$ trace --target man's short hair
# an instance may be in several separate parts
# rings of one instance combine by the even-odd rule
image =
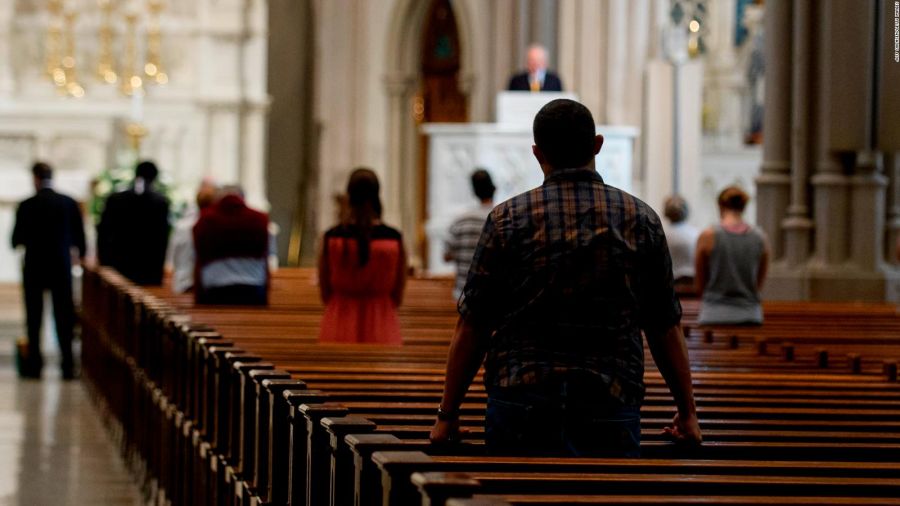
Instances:
[[[218,197],[219,188],[212,182],[205,180],[199,186],[195,199],[198,209],[203,209],[214,204]]]
[[[589,163],[594,156],[594,150],[596,133],[594,121],[591,112],[583,105],[570,99],[557,99],[548,103],[539,111],[534,120],[533,129],[535,143],[550,166],[556,169],[581,167]]]
[[[157,177],[159,172],[157,166],[152,161],[146,160],[138,164],[135,170],[136,177],[140,177],[148,184],[152,183]]]
[[[51,166],[44,162],[37,162],[33,164],[31,171],[34,177],[39,180],[44,181],[52,179],[53,174],[53,170]]]
[[[473,191],[479,200],[487,200],[493,198],[496,188],[489,173],[483,169],[478,169],[472,173],[471,180]]]
[[[743,212],[750,198],[749,195],[740,188],[736,186],[730,186],[721,191],[718,197],[718,204],[720,208],[739,212]]]
[[[689,214],[689,208],[687,202],[681,196],[674,195],[667,198],[664,205],[664,215],[673,223],[679,223],[686,220]]]

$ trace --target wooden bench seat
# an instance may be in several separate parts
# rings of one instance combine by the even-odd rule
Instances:
[[[447,502],[447,506],[515,506],[519,505],[544,506],[571,504],[605,506],[627,506],[631,505],[650,506],[687,505],[756,506],[761,505],[770,506],[819,505],[826,506],[838,505],[869,506],[895,506],[900,504],[900,499],[859,497],[835,497],[771,496],[703,496],[689,495],[675,496],[641,495],[626,496],[616,495],[583,495],[579,496],[542,494],[526,495],[508,494],[504,495],[475,494],[472,499],[452,499]]]
[[[310,271],[283,270],[273,278],[270,308],[194,307],[190,296],[172,296],[165,288],[137,289],[109,270],[87,271],[85,279],[86,305],[85,370],[98,399],[112,415],[130,460],[162,498],[177,504],[351,503],[356,482],[369,477],[361,500],[379,504],[381,485],[372,485],[373,454],[412,450],[441,464],[440,472],[468,472],[481,481],[483,500],[566,502],[577,489],[605,504],[615,504],[616,486],[629,493],[620,500],[652,505],[657,489],[679,500],[699,496],[685,485],[692,471],[673,467],[665,473],[651,466],[655,459],[685,454],[658,434],[674,413],[669,393],[647,354],[647,397],[642,413],[643,455],[628,472],[592,471],[579,481],[571,471],[537,469],[526,460],[493,461],[483,455],[484,390],[477,381],[463,407],[463,425],[469,429],[464,446],[434,449],[426,440],[442,388],[446,348],[457,315],[449,295],[452,280],[412,280],[400,319],[407,347],[321,345],[315,342],[322,310]],[[774,505],[789,492],[803,498],[842,499],[864,488],[871,495],[895,489],[880,482],[896,478],[888,468],[900,453],[900,390],[883,368],[900,350],[900,324],[895,307],[836,304],[766,303],[766,324],[758,328],[696,327],[696,301],[683,301],[697,398],[707,444],[690,455],[720,467],[718,473],[704,472],[698,486],[708,492],[732,486],[753,488],[750,493],[719,493],[721,502],[772,498]],[[831,487],[817,487],[818,469],[809,470],[811,460],[834,472]],[[778,473],[784,476],[778,490],[758,486]],[[516,482],[533,487],[528,495],[501,488]],[[742,460],[764,467],[758,472]],[[792,360],[781,351],[790,346]],[[414,490],[408,476],[405,490]]]

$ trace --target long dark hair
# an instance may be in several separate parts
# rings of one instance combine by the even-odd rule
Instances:
[[[348,222],[344,224],[351,229],[358,245],[359,265],[364,266],[368,263],[370,256],[370,245],[374,223],[382,217],[382,205],[379,195],[380,185],[376,173],[368,168],[361,167],[356,169],[351,173],[347,187],[347,192],[349,207]]]

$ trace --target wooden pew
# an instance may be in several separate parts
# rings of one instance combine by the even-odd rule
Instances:
[[[417,351],[393,352],[366,347],[348,347],[341,351],[304,343],[291,329],[308,332],[315,316],[291,316],[317,310],[308,297],[267,309],[239,312],[218,318],[215,311],[196,311],[183,296],[181,302],[127,286],[109,273],[86,280],[95,299],[86,310],[107,328],[89,330],[92,351],[85,364],[99,379],[103,356],[125,364],[118,368],[138,403],[122,411],[123,431],[138,460],[153,461],[153,475],[166,474],[164,491],[186,503],[225,503],[228,490],[243,500],[243,492],[255,494],[253,501],[280,500],[287,494],[308,496],[322,480],[316,477],[330,457],[353,455],[352,445],[342,446],[343,440],[382,438],[382,442],[416,449],[429,447],[424,440],[440,388],[445,348],[424,346]],[[748,344],[761,335],[778,345],[780,333],[800,325],[786,318],[770,334],[755,332],[736,339],[738,351],[714,337],[712,344],[695,336],[688,340],[693,356],[707,373],[698,372],[698,394],[706,416],[718,416],[709,451],[724,457],[778,449],[772,430],[780,430],[781,439],[806,442],[782,445],[784,452],[798,452],[819,442],[822,453],[853,450],[864,457],[890,446],[895,391],[879,379],[878,362],[869,360],[861,376],[830,374],[826,377],[810,375],[816,360],[799,352],[795,361],[758,355]],[[423,343],[446,343],[455,314],[447,303],[437,302],[421,321]],[[886,336],[897,325],[889,311],[859,311],[885,322],[883,327],[866,328],[868,353],[894,353],[895,341]],[[658,429],[671,412],[661,381],[650,373],[645,425]],[[164,443],[138,435],[140,419],[162,413],[153,423],[165,431]],[[476,388],[465,421],[475,427],[483,415],[483,390]],[[171,457],[194,470],[191,480],[178,471],[162,473],[160,462]],[[858,347],[836,334],[813,344],[830,343],[835,354]],[[305,434],[308,457],[320,465],[304,469],[295,452]],[[289,440],[287,491],[284,484],[282,443]],[[261,371],[283,370],[289,379],[267,378],[251,364],[261,364]],[[104,385],[104,398],[128,398],[111,385]],[[851,314],[854,308],[817,308],[818,313]],[[330,484],[326,493],[348,489],[339,482]],[[846,438],[859,442],[835,447],[834,439]],[[180,364],[178,373],[161,368],[160,364]],[[445,323],[444,336],[427,336]],[[407,314],[409,326],[416,329],[415,314]],[[741,441],[741,432],[758,441]],[[763,407],[775,404],[787,407],[772,410]],[[761,384],[766,395],[753,395]],[[480,451],[477,440],[468,449]],[[238,478],[248,487],[237,487]]]

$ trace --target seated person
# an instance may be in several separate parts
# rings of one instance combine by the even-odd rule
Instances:
[[[664,215],[669,220],[669,225],[666,230],[667,241],[673,265],[673,273],[677,291],[692,291],[694,286],[695,264],[695,253],[699,232],[697,228],[687,222],[689,210],[686,202],[681,196],[672,196],[666,199],[664,206]]]
[[[739,188],[733,186],[725,189],[719,194],[718,203],[721,218],[719,224],[704,231],[698,241],[696,255],[696,289],[702,300],[698,321],[700,325],[762,325],[763,317],[759,292],[766,276],[769,253],[767,242],[762,232],[745,222],[742,215],[749,198],[747,194]]]
[[[193,228],[197,222],[203,210],[214,204],[218,196],[218,190],[215,184],[210,181],[204,180],[198,189],[196,196],[196,208],[191,209],[175,224],[170,241],[169,253],[172,270],[172,289],[174,293],[185,293],[193,287],[194,280],[195,266],[193,236]]]
[[[456,281],[453,293],[454,298],[458,299],[465,284],[470,264],[484,224],[493,207],[493,197],[496,189],[488,172],[482,168],[474,172],[471,176],[473,192],[479,201],[479,205],[458,216],[449,229],[449,235],[444,245],[444,260],[448,262],[454,262],[456,266]]]
[[[193,230],[196,260],[195,275],[195,299],[198,304],[226,304],[267,305],[269,274],[267,258],[270,244],[268,227],[269,223],[267,215],[249,208],[245,203],[242,191],[236,187],[225,187],[222,192],[223,196],[214,204],[203,211]]]
[[[563,91],[563,86],[560,78],[554,73],[547,69],[548,59],[546,48],[538,44],[534,44],[529,47],[527,54],[527,71],[514,75],[510,80],[508,87],[508,91],[527,91],[538,92],[542,91],[559,92]]]

